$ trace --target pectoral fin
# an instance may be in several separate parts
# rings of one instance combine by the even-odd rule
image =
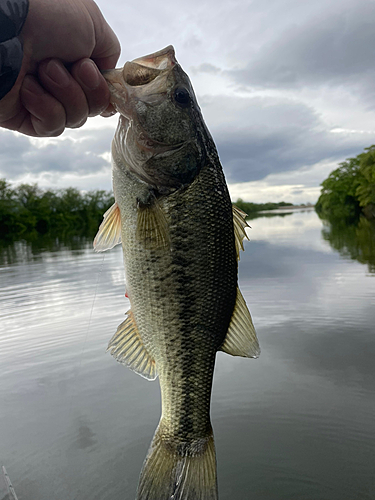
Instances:
[[[138,204],[138,212],[136,236],[137,240],[141,242],[144,247],[149,249],[168,246],[169,244],[169,233],[166,218],[158,202],[156,201],[149,205]]]
[[[121,242],[121,219],[120,210],[116,202],[105,212],[103,216],[103,220],[100,226],[97,234],[94,240],[93,246],[96,252],[102,252],[112,248]]]
[[[240,259],[240,249],[244,250],[243,243],[243,239],[248,237],[245,230],[246,227],[251,227],[247,223],[245,219],[247,214],[234,205],[232,205],[233,221],[235,238],[236,252],[238,262]]]
[[[115,334],[110,341],[108,345],[108,349],[117,361],[126,365],[131,369],[148,380],[156,380],[157,374],[154,360],[145,347],[138,331],[132,312],[129,310],[127,313],[128,316],[126,320],[120,324]]]
[[[238,287],[237,290],[237,297],[235,306],[227,334],[225,340],[220,349],[222,351],[234,356],[251,357],[256,358],[260,355],[260,350],[258,341],[249,310],[248,309],[245,301]]]

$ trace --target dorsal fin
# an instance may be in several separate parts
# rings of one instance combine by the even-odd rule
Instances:
[[[138,203],[138,209],[137,224],[136,237],[139,242],[141,242],[144,247],[149,249],[168,246],[169,244],[169,235],[167,222],[164,213],[156,199],[150,204],[144,204]]]
[[[245,228],[250,227],[247,223],[245,219],[246,219],[247,214],[240,209],[234,205],[232,205],[233,221],[235,238],[236,252],[238,262],[240,259],[240,249],[244,250],[243,243],[243,238],[249,239],[246,233]]]
[[[93,244],[95,252],[102,252],[112,248],[121,242],[121,217],[120,210],[116,202],[105,212],[103,216],[103,220],[96,235]]]
[[[120,324],[115,334],[110,341],[107,349],[117,361],[126,365],[132,370],[148,380],[156,380],[157,374],[154,360],[144,345],[140,335],[132,312],[130,309],[127,313],[128,316],[126,320]]]
[[[234,356],[251,357],[256,358],[260,355],[260,350],[258,341],[254,326],[252,322],[251,316],[244,299],[238,287],[236,302],[227,334],[220,350]]]

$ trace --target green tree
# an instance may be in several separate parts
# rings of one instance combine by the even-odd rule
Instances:
[[[21,229],[18,219],[17,212],[17,203],[15,191],[11,187],[9,183],[4,179],[0,179],[0,234],[3,239],[6,238]]]
[[[356,197],[356,190],[359,184],[359,157],[351,158],[340,164],[339,168],[335,169],[322,184],[321,194],[316,205],[316,210],[321,217],[336,220],[344,219],[349,220],[354,220],[360,213],[359,203]]]
[[[321,194],[316,205],[316,210],[322,218],[334,221],[341,220],[352,221],[357,220],[361,212],[368,218],[375,218],[375,145],[365,149],[365,151],[354,158],[351,158],[340,164],[339,168],[335,169],[322,184]]]
[[[246,202],[239,198],[234,204],[248,215],[249,218],[254,217],[258,212],[268,210],[273,210],[277,209],[281,207],[293,207],[293,203],[279,202],[276,203],[270,202],[258,204],[250,202]]]
[[[359,169],[360,173],[359,180],[359,184],[356,190],[356,194],[361,207],[365,207],[370,204],[375,205],[375,145],[365,149],[366,153],[363,153],[358,156],[359,160]]]
[[[22,184],[14,188],[4,179],[0,179],[0,239],[5,240],[20,238],[32,240],[46,234],[63,237],[70,235],[93,236],[101,223],[103,214],[115,201],[112,193],[100,190],[81,193],[77,188],[69,188],[58,190],[43,190],[36,185]]]
[[[19,220],[23,227],[23,232],[27,232],[29,234],[33,232],[44,234],[50,229],[51,221],[51,201],[55,196],[52,191],[44,191],[35,184],[31,185],[27,184],[21,184],[16,189],[16,194],[18,202],[18,210]]]

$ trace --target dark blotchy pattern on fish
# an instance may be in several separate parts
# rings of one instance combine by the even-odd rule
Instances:
[[[244,214],[233,209],[220,162],[212,139],[206,128],[189,79],[175,60],[173,47],[167,47],[158,53],[127,63],[123,70],[114,70],[108,78],[111,85],[112,101],[121,115],[113,144],[113,180],[116,204],[107,214],[95,241],[97,249],[102,251],[118,243],[120,223],[126,273],[127,291],[132,306],[127,319],[120,325],[109,346],[114,357],[150,380],[159,375],[162,399],[162,416],[143,467],[136,500],[217,500],[216,457],[210,418],[210,400],[216,353],[220,348],[229,354],[254,357],[259,353],[256,335],[244,300],[237,288],[237,257],[245,232]]]
[[[219,164],[208,163],[193,183],[187,188],[169,196],[161,204],[168,218],[170,235],[170,251],[158,249],[148,251],[141,248],[143,244],[125,246],[125,260],[127,264],[127,281],[131,296],[133,313],[146,347],[154,357],[160,378],[163,400],[163,415],[169,426],[163,426],[163,435],[173,437],[177,442],[204,436],[210,432],[209,411],[211,384],[216,352],[224,340],[233,310],[236,296],[237,272],[231,205]],[[158,307],[152,309],[154,302]]]

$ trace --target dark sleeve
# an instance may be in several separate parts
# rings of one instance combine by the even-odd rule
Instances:
[[[28,0],[0,0],[0,99],[2,99],[12,88],[18,76],[22,63],[23,54],[22,43],[18,37],[25,22],[28,10]]]

